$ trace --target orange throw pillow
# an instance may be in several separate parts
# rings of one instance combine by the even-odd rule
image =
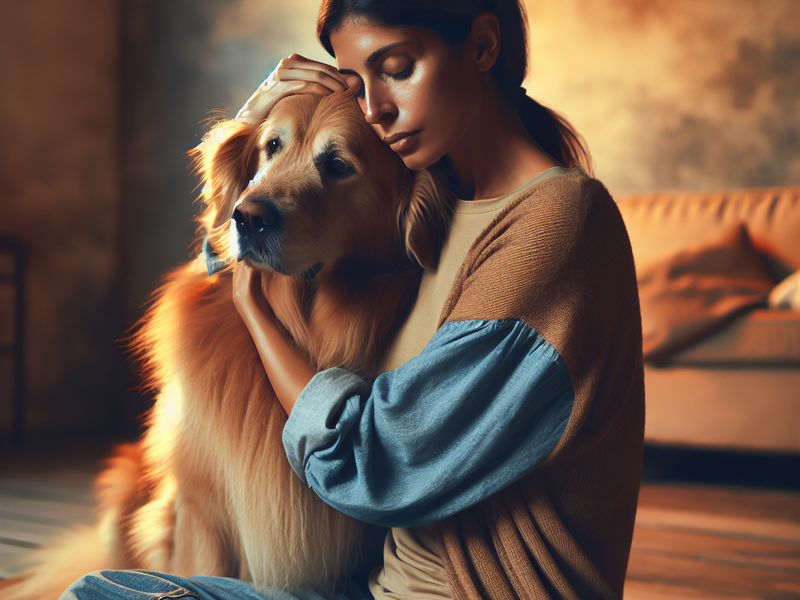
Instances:
[[[642,314],[644,359],[649,362],[663,362],[671,355],[721,328],[744,310],[764,303],[775,282],[753,248],[744,223],[738,223],[703,243],[657,262],[653,262],[639,269],[637,276]]]

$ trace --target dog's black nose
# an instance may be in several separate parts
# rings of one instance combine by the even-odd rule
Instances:
[[[279,211],[273,202],[261,200],[244,201],[233,210],[232,218],[236,223],[238,233],[242,236],[259,233],[265,233],[273,229],[277,229],[282,221],[281,216]]]

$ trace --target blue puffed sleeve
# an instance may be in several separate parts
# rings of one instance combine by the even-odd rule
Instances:
[[[378,376],[372,385],[354,373],[337,368],[319,372],[301,393],[284,428],[283,443],[292,468],[325,502],[356,518],[384,526],[414,526],[441,520],[486,498],[523,476],[551,454],[565,430],[575,401],[572,383],[564,360],[552,346],[524,322],[517,320],[448,322],[441,327],[421,353],[397,369]]]

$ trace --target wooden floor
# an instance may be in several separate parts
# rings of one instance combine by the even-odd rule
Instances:
[[[782,600],[800,597],[800,496],[797,492],[689,484],[645,483],[642,488],[625,593],[629,600],[701,599],[705,600],[746,599]],[[98,458],[106,455],[106,446],[94,443],[66,453],[17,454],[0,464],[0,578],[11,576],[24,566],[26,554],[56,532],[75,523],[91,523],[92,517],[91,482],[98,468]]]
[[[641,492],[626,586],[626,599],[651,600],[673,598],[706,599],[777,599],[800,598],[800,496],[795,493],[646,484]]]

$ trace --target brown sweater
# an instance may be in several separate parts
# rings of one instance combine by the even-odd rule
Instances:
[[[473,319],[522,319],[559,352],[567,364],[575,393],[574,408],[562,439],[544,462],[520,480],[481,503],[439,523],[444,546],[444,558],[454,599],[549,598],[619,598],[622,594],[632,536],[641,473],[644,425],[644,397],[641,324],[634,267],[629,240],[620,214],[603,185],[576,169],[567,175],[548,180],[509,202],[474,243],[454,281],[439,323]]]

